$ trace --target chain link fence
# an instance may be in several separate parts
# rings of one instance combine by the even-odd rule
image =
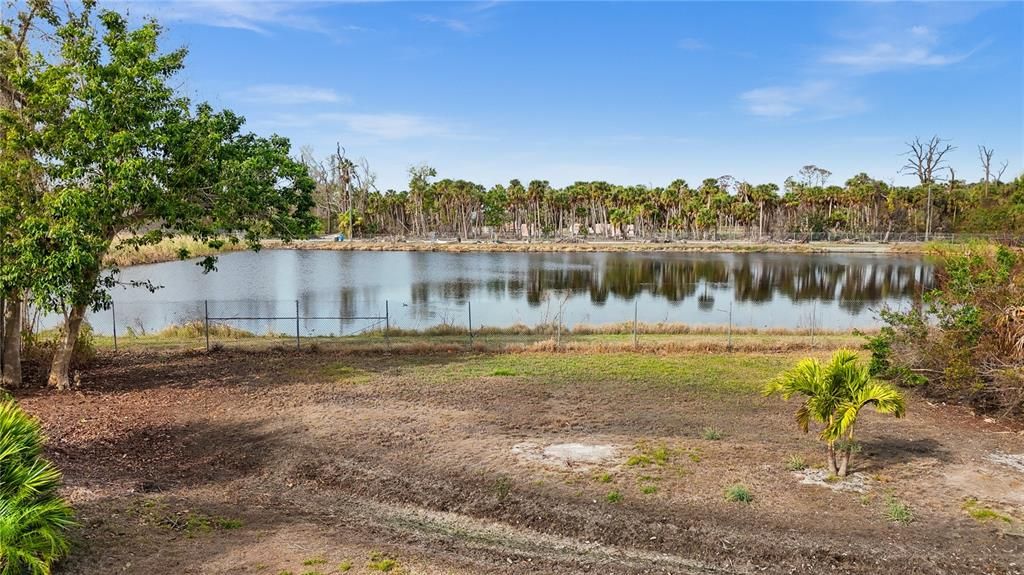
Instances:
[[[704,294],[692,299],[690,307],[679,308],[642,296],[618,302],[613,309],[598,309],[586,302],[555,294],[530,308],[529,321],[518,320],[508,308],[492,301],[456,300],[415,305],[383,303],[355,310],[350,302],[286,300],[216,300],[118,303],[87,318],[97,344],[117,350],[173,348],[214,350],[225,348],[270,349],[339,348],[389,350],[398,348],[497,349],[533,346],[542,349],[582,346],[632,347],[751,348],[822,345],[857,341],[856,331],[873,332],[879,325],[877,313],[886,303],[876,300],[810,300],[790,302],[768,313],[761,303]],[[888,304],[907,307],[914,302],[907,300]]]

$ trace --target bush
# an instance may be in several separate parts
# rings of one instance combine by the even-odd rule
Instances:
[[[921,304],[907,311],[884,310],[880,317],[886,324],[877,336],[868,338],[866,347],[872,354],[870,369],[873,375],[890,379],[902,385],[922,387],[926,394],[946,401],[965,403],[980,411],[1024,415],[1024,267],[1019,253],[1008,247],[977,243],[959,247],[938,247],[937,252],[941,264],[936,279],[936,287],[924,294]]]
[[[0,401],[0,573],[7,575],[21,574],[48,575],[53,562],[66,555],[70,548],[64,533],[73,523],[72,509],[56,494],[61,478],[59,471],[40,456],[44,440],[38,422],[23,412],[12,400]]]
[[[24,334],[24,343],[25,351],[24,356],[27,360],[42,363],[47,363],[51,361],[56,350],[59,345],[62,334],[62,329],[49,329],[35,333],[28,332]],[[85,367],[96,358],[97,352],[95,345],[95,338],[93,329],[88,322],[83,321],[80,327],[79,334],[76,340],[72,355],[72,367]]]

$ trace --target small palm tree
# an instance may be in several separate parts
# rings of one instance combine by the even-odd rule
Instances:
[[[43,437],[38,422],[23,412],[12,400],[0,400],[0,575],[50,575],[52,562],[67,554],[69,546],[64,531],[74,523],[71,509],[57,493],[61,477],[59,471],[41,456]]]
[[[866,368],[858,363],[856,352],[849,350],[838,350],[826,365],[813,358],[803,359],[793,368],[784,372],[768,383],[762,391],[767,396],[778,394],[786,400],[797,394],[804,396],[805,400],[796,413],[796,421],[801,430],[806,433],[812,420],[822,423],[824,427],[819,437],[827,443],[829,472],[842,477],[846,476],[854,442],[854,429],[858,414],[863,407],[871,405],[880,413],[890,414],[898,418],[905,414],[905,402],[901,393],[893,387],[873,379]]]

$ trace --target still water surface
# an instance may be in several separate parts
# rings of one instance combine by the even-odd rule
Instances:
[[[635,313],[640,321],[726,324],[732,307],[733,321],[737,326],[842,328],[877,326],[877,310],[884,305],[907,305],[932,281],[933,267],[921,257],[865,254],[540,253],[351,252],[274,250],[227,254],[220,258],[217,271],[206,275],[194,262],[172,262],[128,268],[121,273],[123,282],[149,280],[162,288],[153,293],[135,287],[113,290],[118,331],[154,332],[167,325],[203,318],[206,305],[211,316],[228,318],[275,317],[279,320],[235,319],[231,324],[251,331],[294,333],[296,309],[302,317],[381,316],[388,306],[391,326],[421,329],[443,323],[466,325],[471,305],[473,326],[502,326],[554,321],[561,309],[565,325],[632,321]],[[348,334],[368,327],[374,320],[303,319],[299,329],[306,335]],[[111,311],[95,313],[89,320],[99,333],[111,333]]]

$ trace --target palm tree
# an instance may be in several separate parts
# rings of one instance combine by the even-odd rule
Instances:
[[[786,400],[798,393],[806,398],[796,413],[796,421],[801,430],[807,433],[811,419],[823,423],[824,427],[819,437],[827,443],[829,472],[845,478],[854,444],[854,429],[858,414],[863,407],[871,405],[880,413],[901,417],[905,414],[905,402],[901,393],[890,385],[879,382],[871,377],[867,367],[859,364],[856,352],[849,350],[837,350],[826,365],[814,358],[803,359],[793,368],[781,374],[767,384],[762,391],[766,397],[777,393]]]
[[[60,483],[60,472],[41,456],[43,437],[38,422],[27,415],[11,400],[0,400],[0,575],[50,575],[52,562],[67,554],[69,546],[65,536],[65,530],[74,524],[71,508],[56,493]]]

